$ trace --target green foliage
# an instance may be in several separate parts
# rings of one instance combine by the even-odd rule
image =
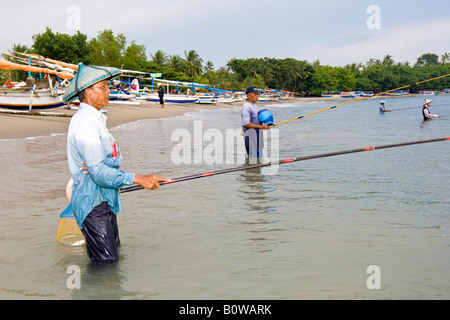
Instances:
[[[203,60],[199,57],[198,53],[194,50],[186,51],[187,50],[184,51],[185,57],[185,68],[184,72],[187,76],[194,77],[201,75],[202,71],[202,64]]]
[[[237,90],[237,88],[243,88],[243,86],[238,79],[238,73],[232,73],[225,69],[225,67],[221,67],[218,71],[212,70],[207,71],[203,76],[206,81],[204,82],[212,85],[216,85],[218,88],[228,90]]]
[[[153,56],[151,53],[151,59],[153,62],[161,67],[164,67],[167,63],[168,57],[167,59],[167,54],[162,51],[163,50],[157,50]]]
[[[299,61],[292,58],[281,59],[267,58],[262,59],[254,58],[244,60],[232,58],[227,65],[233,72],[237,74],[238,81],[249,81],[249,79],[254,79],[259,82],[262,77],[266,87],[275,88],[291,91],[302,92],[308,91],[309,82],[314,69],[312,65],[305,61]]]
[[[439,64],[438,59],[439,59],[438,55],[430,53],[425,53],[427,54],[424,54],[417,59],[417,61],[416,65],[419,66],[432,66],[437,65]]]
[[[145,51],[146,51],[145,46],[136,44],[133,40],[132,43],[125,50],[122,56],[121,61],[121,65],[123,69],[136,70],[140,69],[140,65],[144,63],[147,59]]]
[[[93,57],[92,52],[92,48],[87,41],[87,36],[78,31],[75,35],[71,36],[67,34],[53,33],[51,29],[47,27],[45,32],[41,34],[37,34],[33,36],[32,52],[50,58],[74,64],[81,62],[86,64],[90,64]]]
[[[168,63],[171,69],[172,68],[174,71],[179,72],[183,72],[184,69],[185,71],[185,60],[178,55],[170,55],[168,59],[169,62]]]
[[[312,76],[312,87],[311,92],[315,95],[320,95],[324,91],[350,91],[354,90],[356,82],[355,75],[351,71],[346,68],[342,67],[318,66]]]
[[[92,65],[108,66],[120,68],[122,63],[122,58],[126,48],[126,39],[124,35],[120,33],[115,37],[113,31],[108,29],[103,31],[98,34],[97,38],[92,39],[89,43],[92,48],[93,54]]]

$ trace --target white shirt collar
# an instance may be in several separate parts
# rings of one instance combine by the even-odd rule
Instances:
[[[80,110],[83,109],[91,113],[101,120],[104,123],[106,123],[107,117],[101,112],[92,106],[86,103],[81,102],[79,106]]]

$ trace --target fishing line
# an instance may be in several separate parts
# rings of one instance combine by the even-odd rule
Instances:
[[[394,109],[389,110],[392,112],[395,111],[399,111],[413,109],[418,109],[422,107],[410,107],[408,108]]]
[[[422,106],[418,107],[412,107],[406,108],[396,109],[392,109],[389,111],[399,111],[413,109],[418,109],[422,107]],[[433,105],[433,107],[444,106],[448,106],[448,104],[442,104],[438,105]]]
[[[378,93],[371,97],[363,97],[356,100],[349,101],[341,104],[330,107],[320,110],[304,115],[294,118],[275,124],[274,125],[274,126],[278,126],[289,122],[307,117],[318,113],[337,108],[338,107],[350,104],[356,102],[364,100],[387,93],[398,90],[404,89],[409,87],[413,85],[406,85],[401,87]],[[438,79],[449,76],[450,74],[445,74],[447,75],[444,75],[425,80],[415,83],[415,85],[420,84]]]

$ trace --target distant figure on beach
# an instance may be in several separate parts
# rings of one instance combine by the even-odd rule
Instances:
[[[67,150],[68,164],[73,180],[71,195],[72,211],[86,241],[87,254],[92,262],[103,263],[115,262],[119,260],[118,249],[120,242],[116,214],[122,210],[119,189],[127,185],[138,184],[147,189],[153,190],[160,187],[159,181],[167,181],[167,179],[152,175],[140,175],[119,170],[123,159],[117,142],[107,129],[106,124],[107,117],[100,110],[109,104],[109,93],[108,80],[120,75],[121,71],[117,68],[92,66],[85,66],[80,62],[78,71],[66,89],[63,98],[66,104],[78,98],[80,102],[79,109],[71,119],[68,130],[67,139]]]
[[[438,115],[434,115],[430,113],[430,105],[432,101],[433,100],[425,99],[422,108],[422,113],[424,121],[435,118],[436,118],[440,117]]]
[[[136,78],[134,78],[131,83],[130,86],[130,90],[135,92],[139,92],[139,80]]]
[[[162,85],[160,84],[158,84],[159,88],[158,91],[158,95],[160,100],[160,104],[163,109],[164,107],[164,89]]]
[[[261,159],[263,156],[262,152],[263,146],[263,133],[259,130],[266,130],[270,129],[270,126],[261,122],[258,117],[258,109],[256,105],[259,95],[259,91],[254,88],[256,87],[249,87],[246,91],[247,99],[241,108],[241,121],[244,133],[244,139],[246,151],[248,157],[252,163],[257,162],[257,159]]]
[[[385,107],[385,102],[383,99],[380,103],[379,108],[380,113],[389,112],[392,110],[387,110]]]

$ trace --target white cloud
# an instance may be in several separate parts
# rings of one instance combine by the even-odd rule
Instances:
[[[376,58],[381,59],[387,54],[392,55],[394,60],[398,62],[414,62],[421,55],[428,52],[439,54],[450,51],[449,43],[450,37],[450,19],[441,19],[433,21],[423,21],[419,23],[414,22],[407,25],[403,25],[379,30],[369,30],[364,34],[355,34],[354,38],[360,40],[355,43],[346,43],[343,41],[339,46],[339,39],[347,39],[352,37],[352,34],[345,37],[336,37],[332,40],[328,41],[324,44],[319,44],[308,49],[307,52],[310,56],[315,56],[323,63],[344,65],[353,62],[365,62],[371,58]],[[365,34],[366,39],[361,40]]]

